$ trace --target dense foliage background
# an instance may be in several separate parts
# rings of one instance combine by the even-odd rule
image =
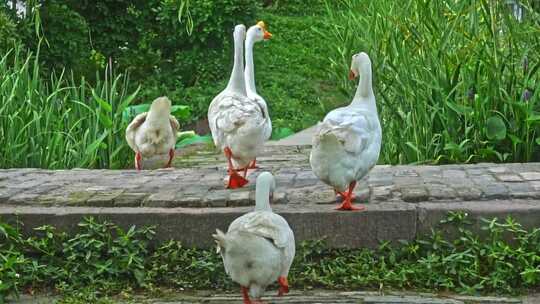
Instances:
[[[384,134],[380,163],[452,163],[490,161],[540,161],[540,108],[539,104],[540,20],[538,1],[520,0],[524,13],[523,21],[516,20],[505,1],[478,0],[462,1],[378,1],[344,0],[337,1],[187,0],[112,1],[28,0],[24,19],[10,8],[12,1],[0,3],[0,50],[4,54],[15,46],[17,50],[3,56],[0,74],[0,137],[9,144],[0,146],[0,167],[37,167],[60,168],[77,166],[112,168],[129,167],[131,157],[123,141],[123,129],[131,116],[121,114],[132,105],[150,102],[158,96],[168,95],[175,104],[190,106],[191,112],[181,118],[182,128],[192,128],[195,121],[204,126],[208,103],[225,86],[232,65],[231,34],[234,25],[241,22],[249,26],[263,19],[275,36],[269,41],[256,45],[255,56],[258,89],[269,104],[277,138],[313,125],[329,111],[350,101],[355,85],[346,79],[351,55],[362,50],[369,53],[374,63],[374,83]],[[123,96],[118,102],[101,93],[97,89],[122,92]],[[38,139],[36,134],[56,135]],[[83,117],[73,116],[82,111],[87,114]]]

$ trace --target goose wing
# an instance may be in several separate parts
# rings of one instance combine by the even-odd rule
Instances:
[[[136,133],[139,128],[146,120],[146,119],[148,112],[144,112],[142,113],[137,115],[128,126],[126,129],[126,140],[128,144],[133,151],[138,151],[138,147],[136,146],[135,139]]]

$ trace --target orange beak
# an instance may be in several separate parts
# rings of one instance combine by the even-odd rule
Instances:
[[[266,40],[267,40],[271,38],[272,36],[273,35],[269,32],[265,30],[264,33],[263,37],[265,41]]]
[[[358,75],[355,74],[354,71],[350,70],[348,76],[349,80],[354,80]]]

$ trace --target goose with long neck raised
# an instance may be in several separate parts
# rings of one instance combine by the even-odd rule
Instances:
[[[245,52],[246,66],[244,71],[247,95],[251,99],[255,100],[261,108],[266,119],[265,128],[265,139],[267,140],[271,137],[272,129],[272,125],[266,101],[258,94],[256,89],[255,80],[253,49],[255,43],[270,39],[272,35],[267,29],[265,24],[263,21],[259,21],[256,25],[251,26],[247,31],[245,43]],[[255,159],[251,165],[250,163],[250,168],[257,168]]]
[[[333,187],[335,192],[341,196],[343,200],[337,210],[363,210],[364,206],[358,207],[352,205],[353,191],[356,185],[377,163],[380,151],[382,139],[382,133],[372,86],[372,74],[371,61],[367,53],[361,52],[353,56],[349,76],[350,80],[360,76],[359,83],[354,97],[350,105],[336,109],[327,114],[322,122],[318,126],[317,130],[312,139],[312,148],[310,156],[310,162],[313,172],[324,182]]]
[[[234,63],[230,79],[226,88],[212,100],[208,112],[209,125],[215,145],[222,150],[227,158],[229,179],[227,188],[237,188],[242,187],[248,183],[246,176],[249,165],[253,162],[264,145],[265,137],[265,125],[267,119],[258,103],[248,97],[244,77],[244,63],[243,48],[246,30],[244,25],[236,25],[234,32]],[[239,175],[237,171],[244,171],[243,177]]]
[[[274,177],[269,172],[262,172],[257,179],[256,190],[256,203],[255,210],[235,219],[230,225],[226,234],[218,229],[213,236],[217,244],[217,250],[222,256],[226,273],[241,286],[241,290],[245,304],[260,303],[260,299],[268,285],[277,281],[279,285],[278,295],[282,296],[289,291],[289,287],[287,277],[295,255],[295,242],[293,232],[284,218],[273,212],[270,205],[275,187]],[[256,301],[251,301],[252,297]]]
[[[125,136],[128,144],[135,153],[135,168],[140,171],[143,167],[143,159],[151,158],[155,156],[159,157],[164,156],[169,158],[164,167],[170,167],[174,156],[174,148],[176,143],[177,135],[180,125],[174,116],[170,115],[171,107],[171,101],[166,97],[160,97],[153,101],[148,112],[137,115],[127,127]]]

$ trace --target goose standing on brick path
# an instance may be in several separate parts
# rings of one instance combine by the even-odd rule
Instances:
[[[265,140],[267,140],[271,137],[272,129],[272,125],[268,110],[267,102],[258,94],[256,90],[254,68],[253,50],[254,44],[261,41],[270,39],[273,35],[267,31],[265,23],[263,21],[259,21],[256,25],[250,27],[247,31],[245,43],[245,54],[246,66],[244,72],[247,94],[248,98],[255,100],[259,105],[266,119],[264,133]],[[250,164],[249,168],[256,168],[256,159]]]
[[[174,149],[179,128],[179,124],[175,117],[170,115],[171,107],[171,101],[166,97],[160,97],[153,101],[148,112],[138,114],[127,127],[125,136],[128,144],[135,153],[135,168],[140,171],[143,167],[143,159],[161,155],[168,156],[168,161],[164,167],[170,167],[174,156]]]
[[[276,281],[280,284],[278,295],[282,296],[289,291],[287,276],[293,261],[295,253],[295,242],[293,232],[284,218],[273,212],[270,205],[275,187],[274,177],[269,172],[262,172],[257,179],[256,188],[256,203],[255,210],[236,219],[231,223],[226,234],[218,229],[214,235],[217,245],[217,251],[221,254],[226,272],[232,280],[241,285],[241,290],[245,304],[258,303],[267,286]],[[256,301],[251,301],[252,297]]]
[[[348,78],[353,79],[359,76],[360,78],[356,93],[350,105],[336,109],[327,114],[322,123],[319,124],[317,130],[312,139],[312,150],[310,156],[310,164],[315,174],[324,182],[334,188],[335,192],[341,196],[343,200],[337,210],[361,210],[365,207],[357,207],[352,205],[353,191],[358,181],[362,179],[377,163],[381,146],[382,133],[377,111],[376,102],[372,87],[372,75],[371,60],[366,53],[362,52],[353,56]]]
[[[267,123],[267,119],[258,103],[252,99],[248,98],[244,78],[244,62],[243,49],[246,32],[245,25],[236,25],[234,32],[234,64],[230,79],[226,88],[212,100],[208,112],[209,125],[215,145],[224,151],[228,164],[229,179],[227,188],[239,188],[248,183],[246,178],[248,167],[255,159],[264,145],[265,139],[265,127]],[[243,176],[239,175],[237,171],[243,171]]]

